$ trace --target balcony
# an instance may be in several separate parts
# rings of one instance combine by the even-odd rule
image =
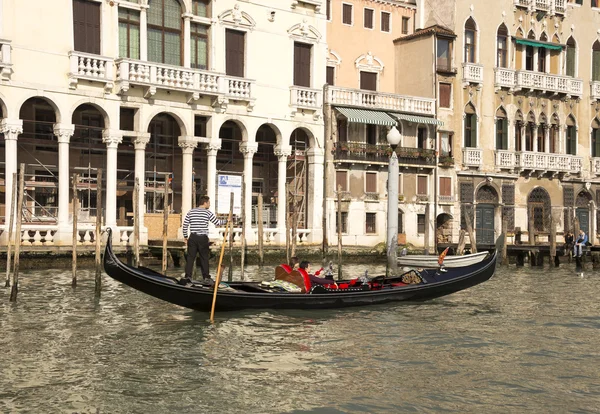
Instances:
[[[69,53],[70,65],[70,71],[68,75],[69,79],[69,88],[76,89],[80,80],[91,82],[101,83],[104,85],[105,93],[110,93],[114,85],[113,81],[114,73],[114,62],[112,58],[80,52],[72,51]]]
[[[335,142],[333,150],[334,160],[342,162],[349,162],[378,163],[387,164],[391,153],[391,149],[388,144],[380,144],[374,145],[361,142],[351,142]],[[435,151],[430,149],[426,149],[403,147],[397,147],[396,152],[400,165],[410,166],[435,167]]]
[[[129,59],[120,59],[116,61],[117,67],[117,86],[121,95],[126,95],[129,91],[131,86],[139,86],[143,88],[145,98],[152,98],[159,90],[183,92],[187,94],[189,104],[205,95],[215,97],[213,105],[218,112],[225,111],[230,100],[247,102],[249,112],[254,106],[253,90],[255,81],[243,78],[230,76],[208,71],[154,63]]]
[[[431,115],[435,115],[435,99],[407,96],[374,91],[335,87],[328,87],[327,103],[331,105],[336,105],[351,106],[381,110],[386,110],[402,112],[409,112],[414,114]]]
[[[600,175],[600,157],[594,157],[592,158],[591,159],[591,170],[592,174],[599,175]]]
[[[12,72],[11,49],[11,41],[2,39],[0,39],[0,79],[4,81],[10,80]]]
[[[565,14],[565,0],[514,0],[515,6],[526,8],[533,12],[534,11],[539,11],[552,13]]]
[[[480,168],[482,165],[482,158],[483,150],[476,148],[463,148],[463,165],[467,167],[473,167]]]
[[[581,97],[583,93],[583,81],[571,77],[544,73],[531,71],[517,71],[516,80],[516,88],[520,89],[537,90],[545,93],[564,94],[571,96]]]
[[[319,119],[321,115],[320,111],[322,107],[322,97],[320,89],[313,89],[296,86],[290,86],[290,105],[292,109],[292,116],[295,116],[298,111],[308,110],[309,111],[313,111],[315,120]]]
[[[496,150],[496,167],[499,169],[503,169],[514,170],[516,163],[515,152],[506,150]]]
[[[600,81],[591,81],[590,84],[591,89],[590,94],[592,99],[600,99]]]
[[[483,65],[471,63],[463,63],[463,81],[465,85],[470,84],[468,83],[479,85],[483,85],[483,75],[484,71],[483,69]]]
[[[495,86],[497,90],[504,87],[513,90],[516,85],[516,71],[512,69],[502,68],[495,68]]]
[[[582,169],[582,157],[565,154],[543,153],[524,151],[515,153],[515,165],[518,170],[529,172],[529,176],[535,173],[540,177],[547,173],[553,176],[561,173],[567,175],[581,173]]]

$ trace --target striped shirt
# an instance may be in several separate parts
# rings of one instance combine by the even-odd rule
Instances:
[[[183,235],[186,240],[190,234],[208,235],[208,227],[209,221],[217,226],[226,224],[226,220],[221,220],[217,218],[213,212],[204,208],[200,207],[189,210],[185,217],[183,224]]]

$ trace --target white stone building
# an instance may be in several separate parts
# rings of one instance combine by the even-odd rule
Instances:
[[[268,241],[283,242],[287,204],[280,195],[292,193],[300,227],[299,236],[308,241],[322,240],[322,209],[306,207],[323,205],[323,148],[322,89],[325,82],[326,55],[326,18],[320,0],[52,0],[0,0],[0,131],[3,135],[0,151],[0,211],[6,229],[11,205],[13,176],[21,162],[25,164],[26,193],[23,243],[28,244],[70,244],[72,227],[71,178],[74,173],[81,175],[78,189],[81,242],[92,240],[92,223],[96,214],[95,198],[97,169],[103,168],[104,225],[119,229],[115,236],[127,244],[132,231],[132,195],[135,178],[142,184],[139,205],[142,216],[142,241],[152,236],[162,212],[165,176],[169,181],[170,235],[176,236],[183,216],[194,204],[193,197],[208,194],[216,205],[218,174],[245,175],[245,210],[252,211],[258,193],[264,194]],[[246,222],[247,242],[255,241],[256,214]]]

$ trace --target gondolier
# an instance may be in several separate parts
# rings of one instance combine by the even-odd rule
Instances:
[[[199,207],[189,210],[185,217],[183,224],[183,236],[187,244],[187,259],[185,271],[185,277],[180,281],[183,285],[191,282],[196,256],[200,255],[200,267],[204,283],[211,284],[215,284],[211,278],[209,272],[209,241],[208,237],[209,221],[218,226],[226,225],[226,220],[218,219],[214,213],[209,210],[210,206],[210,198],[207,196],[201,196],[199,202]]]

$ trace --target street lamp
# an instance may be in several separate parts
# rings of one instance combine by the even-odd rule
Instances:
[[[398,225],[398,190],[399,168],[397,155],[395,151],[401,139],[401,135],[394,125],[387,134],[387,140],[392,150],[389,161],[388,172],[388,203],[387,240],[387,270],[388,274],[397,267],[397,247]]]

